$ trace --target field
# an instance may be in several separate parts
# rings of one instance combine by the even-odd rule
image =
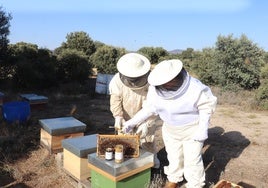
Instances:
[[[101,133],[113,133],[114,129],[108,128],[113,125],[113,118],[109,110],[109,97],[104,95],[64,95],[57,93],[51,94],[45,93],[49,98],[49,103],[45,106],[36,106],[31,109],[31,118],[27,123],[19,124],[18,123],[8,124],[0,117],[0,187],[44,188],[51,187],[72,187],[75,185],[73,179],[66,174],[61,168],[54,155],[50,155],[48,151],[39,145],[40,137],[40,126],[37,121],[41,119],[70,116],[71,110],[76,106],[76,111],[71,115],[88,125],[87,126],[86,134]],[[233,105],[220,103],[217,107],[216,111],[212,118],[209,133],[209,138],[205,143],[203,157],[205,163],[207,187],[211,187],[220,180],[224,179],[243,186],[246,188],[265,188],[268,184],[268,162],[267,158],[268,148],[268,133],[267,129],[268,121],[268,111],[254,111],[239,105]],[[161,138],[161,132],[157,132],[159,147],[159,157],[161,161],[161,167],[159,171],[152,171],[152,187],[161,187],[159,184],[163,183],[164,177],[162,169],[163,165],[167,164],[166,155]],[[13,94],[9,99],[12,100],[16,99],[17,95]]]

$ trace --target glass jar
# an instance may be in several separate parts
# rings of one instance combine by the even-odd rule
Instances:
[[[113,148],[107,148],[105,151],[105,159],[109,161],[113,159]]]
[[[116,145],[115,148],[115,161],[116,163],[120,163],[123,162],[124,158],[123,145]]]

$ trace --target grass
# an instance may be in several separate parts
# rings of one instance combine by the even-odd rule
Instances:
[[[218,99],[217,103],[220,105],[225,105],[238,106],[242,109],[247,111],[254,110],[258,110],[259,108],[255,99],[255,91],[249,91],[243,90],[235,92],[231,91],[225,91],[220,88],[214,87],[211,88],[213,93]]]

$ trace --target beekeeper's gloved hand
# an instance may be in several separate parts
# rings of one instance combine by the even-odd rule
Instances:
[[[208,128],[209,124],[210,114],[200,114],[200,118],[198,127],[195,134],[194,135],[193,139],[197,141],[205,141],[208,137]]]
[[[196,133],[197,134],[195,134],[193,139],[197,141],[205,141],[208,137],[208,129],[201,129],[199,127]]]
[[[124,122],[126,121],[122,118],[124,117],[118,116],[116,116],[115,119],[114,128],[117,130],[121,130],[122,127]]]
[[[123,123],[123,126],[122,131],[126,134],[127,134],[133,131],[133,129],[136,125],[137,124],[133,124],[129,121],[127,121]]]
[[[140,124],[137,129],[136,132],[136,134],[140,135],[140,137],[141,139],[146,137],[148,133],[148,123],[146,122],[141,124]]]
[[[137,112],[133,118],[129,120],[124,123],[123,124],[123,132],[126,133],[130,133],[136,125],[137,125],[143,122],[148,118],[153,115],[153,112],[151,112],[144,108],[141,109],[141,110]]]

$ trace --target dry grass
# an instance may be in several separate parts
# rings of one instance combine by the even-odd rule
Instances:
[[[255,92],[253,91],[244,91],[246,90],[234,92],[230,91],[223,91],[222,89],[214,87],[212,87],[212,91],[214,95],[218,98],[218,104],[221,105],[229,105],[240,106],[241,108],[241,109],[249,111],[252,110],[256,110],[258,109],[257,104],[255,98]]]

